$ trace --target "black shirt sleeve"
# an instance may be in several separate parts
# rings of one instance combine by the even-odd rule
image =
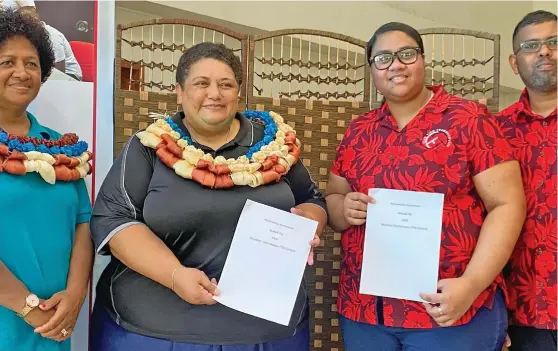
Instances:
[[[97,196],[90,221],[91,234],[98,254],[109,255],[108,243],[115,234],[128,226],[143,223],[143,205],[151,178],[156,155],[152,150],[142,145],[139,139],[135,135],[130,138],[108,173]]]
[[[327,214],[325,198],[312,178],[308,170],[304,165],[301,158],[296,164],[292,166],[286,176],[286,178],[294,195],[296,205],[304,203],[311,203],[320,206]]]

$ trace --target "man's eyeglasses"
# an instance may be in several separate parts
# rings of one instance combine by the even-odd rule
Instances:
[[[415,63],[417,59],[421,52],[421,48],[415,47],[417,48],[405,48],[396,52],[390,53],[381,53],[374,56],[370,59],[370,64],[374,64],[375,68],[379,70],[383,70],[387,69],[391,66],[394,61],[395,57],[403,64],[407,65]]]
[[[522,51],[526,53],[535,53],[539,51],[541,49],[542,45],[546,45],[550,50],[556,50],[557,46],[557,37],[553,37],[545,40],[531,40],[521,43],[519,49],[514,53],[516,54],[520,51]]]

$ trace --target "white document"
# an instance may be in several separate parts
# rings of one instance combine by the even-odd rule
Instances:
[[[365,294],[424,302],[418,294],[422,293],[437,293],[437,287],[444,195],[439,193],[431,193],[385,189],[370,189],[369,195],[375,198],[376,204],[368,204],[360,287],[360,293]]]
[[[310,249],[310,242],[314,237],[318,223],[312,220],[252,201],[247,200],[239,219],[232,243],[218,285],[221,294],[213,299],[224,305],[241,312],[284,325],[289,325],[295,302],[305,270]]]

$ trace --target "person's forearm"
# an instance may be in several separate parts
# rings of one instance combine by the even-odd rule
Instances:
[[[172,274],[175,269],[182,265],[166,244],[161,240],[144,224],[128,226],[116,234],[109,242],[110,249],[114,256],[128,267],[140,274],[170,289],[172,288]]]
[[[91,272],[93,260],[93,246],[89,230],[89,226],[88,223],[83,223],[76,226],[75,240],[74,243],[71,256],[70,267],[66,289],[71,291],[75,291],[82,294],[86,294]]]
[[[496,207],[489,212],[483,223],[478,241],[472,257],[463,276],[470,280],[475,291],[479,294],[491,284],[496,276],[500,273],[509,259],[520,234],[526,214],[523,206],[516,204],[505,204]]]
[[[318,222],[317,232],[319,236],[325,228],[327,224],[327,219],[328,217],[326,212],[323,208],[318,205],[310,203],[304,203],[295,207],[304,211],[313,218],[312,219]]]
[[[25,305],[25,299],[30,293],[24,284],[12,274],[10,270],[0,261],[0,305],[12,310],[17,313],[21,311]]]
[[[337,194],[331,194],[326,196],[326,200],[329,218],[329,224],[332,229],[337,232],[342,232],[349,228],[350,224],[347,222],[343,213],[343,206],[345,195]]]

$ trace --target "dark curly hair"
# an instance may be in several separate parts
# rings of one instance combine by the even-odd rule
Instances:
[[[16,37],[23,37],[30,41],[32,45],[36,48],[39,58],[41,73],[41,82],[44,83],[48,78],[54,65],[55,58],[47,30],[41,24],[30,17],[22,14],[16,10],[8,8],[2,8],[0,11],[0,46],[4,45],[8,39]]]
[[[182,87],[189,73],[189,71],[192,65],[203,59],[210,58],[220,61],[228,65],[232,70],[239,87],[242,83],[242,67],[240,59],[235,55],[233,51],[222,44],[217,44],[209,42],[203,42],[193,46],[183,53],[178,63],[176,75],[176,82]]]

